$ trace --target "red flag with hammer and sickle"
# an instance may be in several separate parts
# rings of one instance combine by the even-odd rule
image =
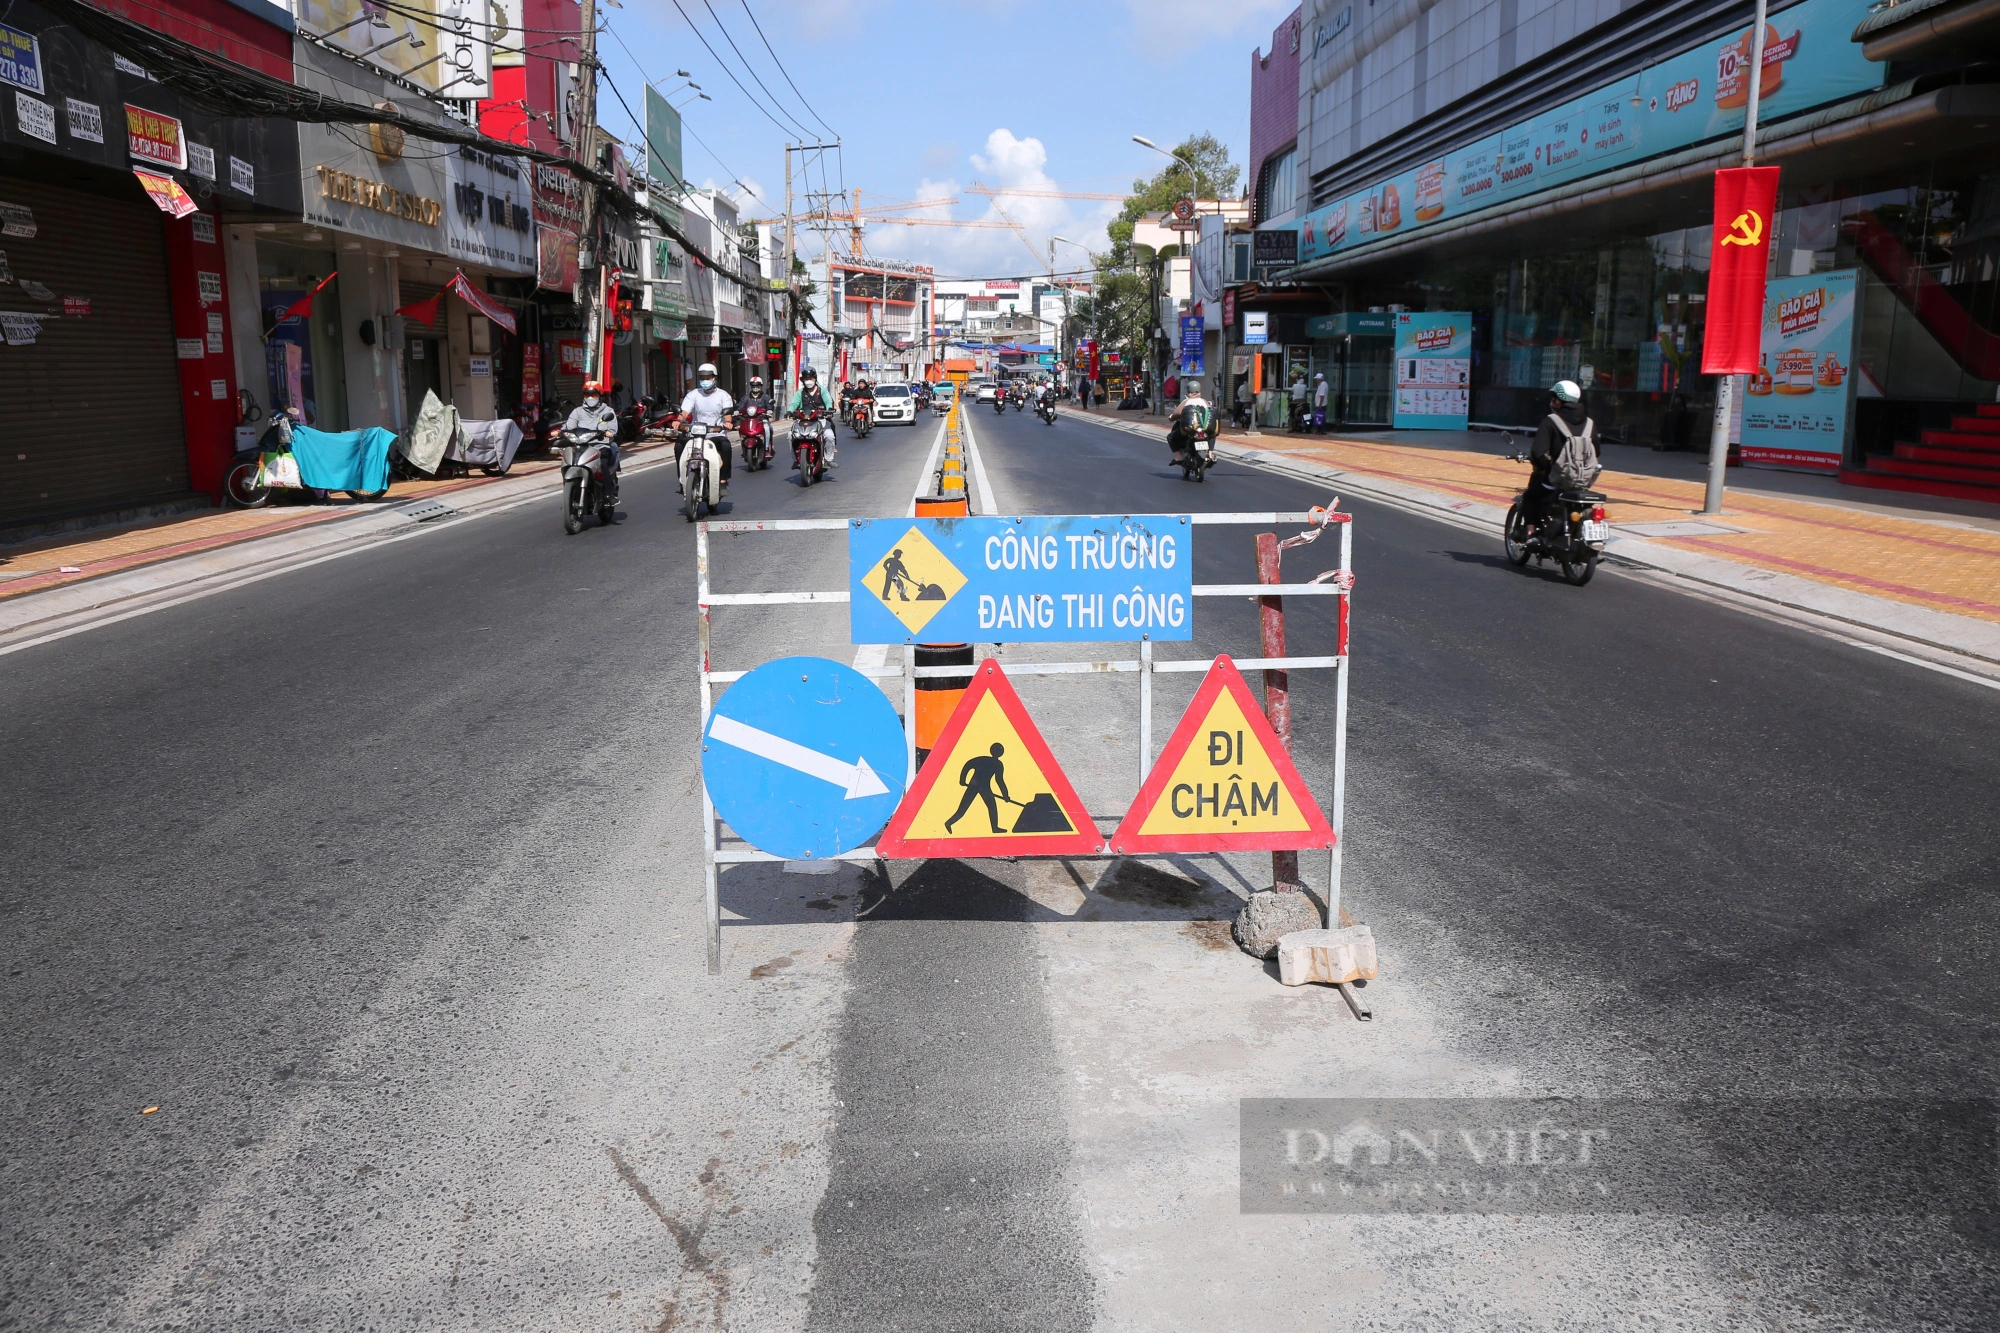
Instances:
[[[1758,370],[1769,251],[1775,218],[1779,169],[1775,167],[1746,167],[1718,170],[1715,177],[1713,232],[1701,370],[1706,374],[1744,374]]]

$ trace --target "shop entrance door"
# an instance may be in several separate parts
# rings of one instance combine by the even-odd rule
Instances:
[[[441,401],[446,401],[442,378],[442,355],[441,340],[434,337],[409,336],[407,340],[406,363],[406,384],[407,420],[414,422],[422,406],[426,391],[435,392]]]
[[[1336,352],[1335,418],[1343,424],[1388,427],[1391,423],[1394,347],[1393,338],[1348,334],[1339,339]]]

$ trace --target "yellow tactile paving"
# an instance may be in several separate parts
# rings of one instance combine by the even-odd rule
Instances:
[[[384,502],[359,506],[340,495],[324,506],[278,502],[269,508],[201,510],[146,524],[99,533],[86,532],[15,547],[0,547],[0,600],[348,516],[358,509],[374,509],[485,485],[498,481],[475,472],[471,477],[395,482]],[[509,479],[549,471],[557,465],[550,459],[522,459],[508,472]],[[628,447],[627,454],[659,446]]]

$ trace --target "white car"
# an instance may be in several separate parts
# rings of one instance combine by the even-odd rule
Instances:
[[[996,382],[989,380],[974,380],[970,386],[975,392],[975,402],[991,402],[997,397],[998,391]]]
[[[908,384],[886,384],[874,388],[873,420],[876,425],[895,423],[914,425],[918,419],[914,394]]]

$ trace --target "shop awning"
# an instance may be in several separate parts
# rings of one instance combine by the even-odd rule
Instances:
[[[1971,54],[2000,47],[2000,0],[1901,0],[1874,11],[1857,25],[1851,39],[1863,44],[1863,55],[1874,61],[1907,61],[1963,51]]]

